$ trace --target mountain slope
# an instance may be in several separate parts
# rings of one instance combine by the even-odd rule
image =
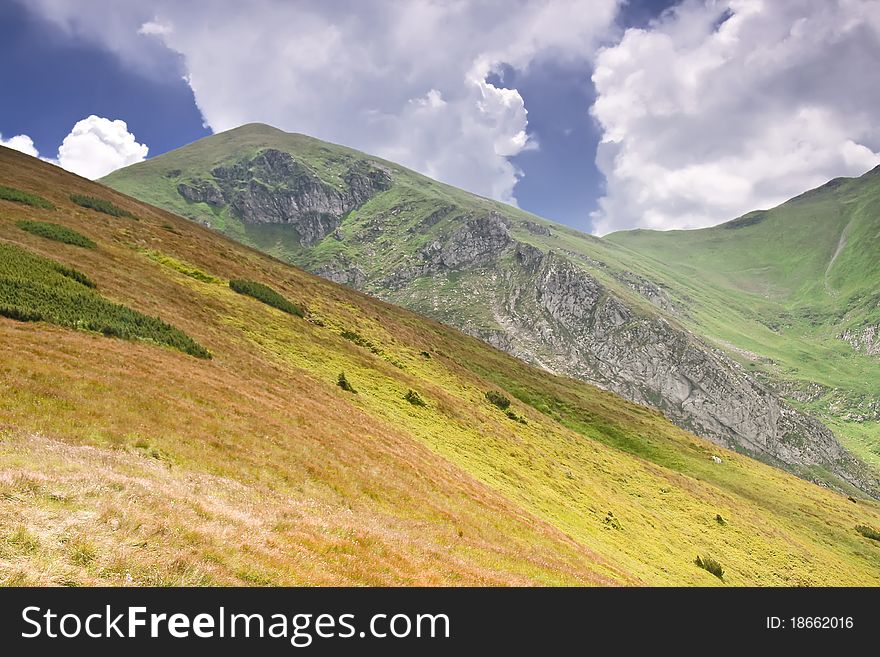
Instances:
[[[50,323],[0,317],[0,575],[5,583],[438,584],[880,584],[880,549],[855,526],[880,526],[880,505],[866,498],[848,498],[692,436],[652,411],[585,384],[552,376],[452,329],[295,269],[172,215],[8,149],[0,149],[0,185],[49,202],[46,208],[0,199],[0,244],[86,276],[106,300],[171,324],[211,353],[208,359],[133,336],[128,340]],[[231,278],[268,284],[305,314],[286,313],[228,287]],[[726,568],[723,581],[694,565],[696,555],[714,555]],[[486,391],[510,397],[512,418],[487,398]],[[72,231],[93,242],[94,248],[56,241]],[[92,206],[115,208],[132,216],[112,216],[72,202],[72,196]],[[21,220],[62,226],[67,230],[25,230]],[[8,316],[22,299],[7,294],[0,302]],[[336,385],[342,370],[357,395]]]
[[[633,253],[632,261],[651,271],[650,276],[666,285],[672,295],[689,301],[691,327],[722,345],[732,345],[735,358],[799,406],[817,414],[869,463],[880,464],[880,309],[880,167],[854,179],[839,178],[768,211],[755,212],[713,228],[691,231],[629,231],[612,234],[606,238]]]
[[[545,369],[589,381],[640,403],[655,406],[676,423],[714,441],[840,489],[855,486],[876,495],[880,492],[876,473],[852,457],[823,425],[784,401],[717,345],[709,344],[688,326],[688,310],[648,276],[638,275],[632,251],[433,181],[392,163],[300,135],[288,134],[264,125],[253,124],[222,133],[109,175],[104,182],[116,189],[216,228],[236,239],[319,274],[448,323]]]

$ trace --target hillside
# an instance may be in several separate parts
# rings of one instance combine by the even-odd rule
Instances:
[[[194,224],[8,149],[0,149],[0,239],[4,267],[0,272],[0,528],[0,581],[19,584],[582,584],[779,585],[880,584],[880,547],[863,528],[880,528],[880,504],[859,495],[849,498],[688,434],[653,411],[586,384],[553,376],[450,328],[296,269]],[[695,565],[696,556],[714,556],[725,568],[722,580]],[[356,394],[337,385],[340,371]]]
[[[843,491],[855,488],[880,495],[877,470],[858,462],[807,409],[784,399],[789,392],[774,386],[741,360],[735,341],[719,341],[693,317],[703,309],[686,294],[676,294],[677,272],[657,272],[634,251],[442,184],[393,164],[353,150],[253,123],[209,138],[110,174],[103,182],[118,190],[190,218],[288,262],[449,324],[542,368],[593,383],[643,405],[655,407],[680,426],[721,444]]]
[[[880,252],[880,167],[854,179],[839,178],[768,211],[757,211],[716,227],[691,231],[626,231],[607,236],[608,240],[633,252],[632,260],[669,287],[671,294],[689,306],[692,327],[722,345],[731,345],[733,356],[796,404],[819,415],[867,462],[880,466]]]

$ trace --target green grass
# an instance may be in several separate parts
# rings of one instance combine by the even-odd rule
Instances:
[[[156,251],[142,248],[141,252],[155,262],[169,268],[195,280],[205,283],[214,284],[223,284],[222,279],[206,272],[193,265],[181,261],[166,254]]]
[[[211,358],[210,352],[179,330],[157,318],[146,316],[129,308],[109,301],[96,293],[94,283],[82,273],[9,244],[0,244],[0,315],[21,321],[43,321],[65,327],[97,332],[106,336],[132,340],[144,340],[171,347],[199,358]]]
[[[84,248],[93,249],[98,246],[94,241],[78,232],[61,225],[46,222],[25,220],[21,220],[15,224],[20,228],[26,231],[44,238],[63,243]]]
[[[252,297],[268,305],[278,309],[286,313],[297,317],[304,318],[306,313],[303,308],[291,302],[269,286],[254,281],[235,279],[229,281],[229,287],[237,293]]]
[[[116,217],[136,218],[132,213],[117,206],[108,200],[97,197],[79,194],[70,194],[71,201],[80,206]]]
[[[0,200],[5,200],[23,204],[43,209],[54,210],[56,206],[41,196],[6,186],[0,185]]]

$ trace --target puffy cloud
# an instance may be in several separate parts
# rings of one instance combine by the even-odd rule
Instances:
[[[733,0],[722,2],[687,2],[667,12],[645,29],[628,29],[618,44],[599,51],[593,75],[598,97],[591,111],[603,132],[596,163],[607,178],[607,190],[593,219],[596,233],[638,226],[662,229],[705,226],[732,218],[749,210],[768,207],[839,175],[858,175],[880,162],[880,87],[864,76],[880,68],[880,3],[873,0],[795,0],[788,2]]]
[[[7,140],[3,139],[2,134],[0,134],[0,146],[4,146],[21,152],[34,157],[38,157],[39,154],[31,138],[27,135],[16,135]]]
[[[96,179],[106,175],[119,168],[142,161],[147,157],[148,146],[136,142],[135,136],[128,131],[127,124],[121,120],[112,120],[92,115],[77,122],[71,131],[64,139],[58,151],[57,161],[62,168],[87,178]]]
[[[102,177],[119,168],[142,161],[147,157],[148,146],[136,142],[135,136],[128,131],[127,124],[121,120],[112,120],[92,115],[77,122],[61,144],[56,158],[40,158],[86,178],[95,179]],[[0,134],[0,145],[15,149],[34,157],[40,157],[29,135],[17,135],[5,141]]]
[[[418,0],[351,0],[328,3],[321,0],[302,0],[297,2],[218,0],[209,4],[156,0],[148,5],[101,0],[73,5],[65,0],[31,0],[26,5],[70,32],[97,42],[129,62],[142,62],[157,43],[178,55],[206,124],[216,133],[254,120],[348,145],[394,160],[432,176],[494,198],[511,201],[518,173],[508,159],[530,147],[526,109],[519,92],[489,83],[489,76],[502,62],[522,71],[538,58],[549,57],[588,61],[613,24],[618,0],[489,0],[485,2]]]

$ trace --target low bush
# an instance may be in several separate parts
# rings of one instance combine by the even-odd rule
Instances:
[[[715,521],[720,525],[726,525],[726,521],[721,514],[716,514]]]
[[[21,229],[25,231],[44,238],[58,242],[90,249],[94,249],[97,245],[94,241],[72,229],[56,224],[45,222],[25,220],[20,220],[16,225]]]
[[[136,218],[132,213],[117,206],[111,202],[105,199],[85,195],[75,194],[70,194],[71,201],[80,206],[113,216],[118,217]]]
[[[722,564],[710,556],[706,555],[702,556],[697,556],[694,563],[699,567],[711,573],[720,579],[723,579],[724,571]]]
[[[859,525],[854,529],[863,536],[869,539],[880,542],[880,532],[871,527],[864,525]]]
[[[352,393],[357,394],[357,392],[352,385],[348,381],[344,372],[340,372],[340,373],[337,379],[337,385],[344,390]]]
[[[381,349],[375,345],[370,341],[355,331],[351,331],[346,329],[340,333],[341,337],[369,350],[372,354],[381,355],[382,353]]]
[[[85,274],[12,245],[0,244],[0,315],[21,321],[44,321],[64,327],[97,332],[106,336],[132,340],[142,340],[168,346],[199,358],[211,358],[210,352],[181,331],[158,318],[150,317],[104,298],[95,291],[95,285]]]
[[[56,206],[44,198],[37,195],[12,188],[0,185],[0,200],[5,200],[28,205],[44,209],[54,210]]]
[[[527,423],[526,419],[516,413],[512,410],[509,409],[505,411],[505,415],[510,419],[520,423],[521,424],[526,425]]]
[[[509,398],[499,392],[493,391],[489,391],[485,393],[485,395],[488,401],[502,410],[507,410],[511,403]]]
[[[305,317],[305,310],[288,300],[273,289],[263,284],[257,282],[246,280],[234,279],[229,281],[229,287],[237,293],[250,296],[268,305],[287,313],[301,318]]]
[[[417,391],[409,390],[404,397],[407,401],[413,405],[418,406],[425,406],[426,404]]]

